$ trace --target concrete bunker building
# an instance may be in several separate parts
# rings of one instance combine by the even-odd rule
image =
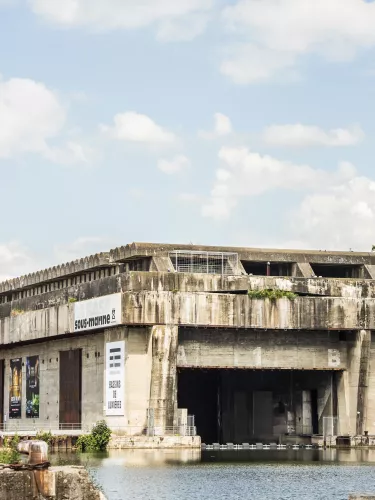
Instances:
[[[276,250],[161,244],[134,243],[116,249],[5,282],[0,283],[0,429],[13,432],[35,428],[54,431],[86,430],[103,417],[114,431],[134,437],[152,430],[162,435],[187,422],[187,414],[194,415],[197,432],[204,442],[256,442],[260,440],[283,440],[326,433],[353,436],[368,433],[375,436],[375,344],[371,334],[375,327],[375,253]]]

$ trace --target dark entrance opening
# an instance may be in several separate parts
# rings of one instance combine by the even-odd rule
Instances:
[[[352,265],[330,264],[311,264],[312,269],[316,276],[320,276],[324,278],[362,278],[363,265]]]
[[[189,414],[194,415],[198,433],[201,437],[203,443],[236,443],[275,442],[282,436],[309,436],[322,432],[323,416],[331,416],[337,413],[330,403],[325,403],[324,395],[331,386],[332,371],[221,369],[202,369],[178,368],[178,408],[187,408]]]
[[[59,410],[59,417],[60,429],[80,429],[81,425],[81,397],[82,375],[82,349],[75,349],[77,350],[60,351],[60,387]]]
[[[4,422],[4,382],[5,364],[4,360],[0,360],[0,428]]]
[[[270,276],[293,276],[293,263],[281,262],[270,262],[269,269],[268,271]],[[267,262],[241,261],[245,270],[247,274],[251,274],[257,276],[267,276]]]

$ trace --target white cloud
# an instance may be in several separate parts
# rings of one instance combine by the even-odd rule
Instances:
[[[51,161],[63,164],[72,164],[87,161],[87,156],[82,145],[76,142],[69,142],[61,147],[51,146],[49,140],[61,137],[66,121],[66,111],[57,93],[47,88],[44,84],[28,79],[13,78],[6,81],[0,81],[0,159],[9,158],[25,153],[36,153]]]
[[[327,188],[323,186],[315,192],[306,196],[296,211],[292,221],[292,228],[293,232],[299,240],[304,242],[305,247],[324,249],[356,250],[371,251],[372,246],[375,242],[375,181],[366,177],[357,176],[347,181]]]
[[[163,172],[167,174],[174,174],[185,170],[190,167],[190,160],[186,156],[180,155],[176,155],[172,160],[160,159],[158,162],[158,168]]]
[[[231,121],[229,117],[221,113],[214,113],[214,131],[199,131],[198,134],[201,138],[208,140],[217,138],[225,136],[232,133],[233,129]]]
[[[29,251],[17,242],[13,240],[12,242],[0,243],[0,282],[29,273],[32,268],[35,267],[35,261],[31,256]]]
[[[162,42],[179,41],[189,41],[195,38],[204,32],[208,21],[208,17],[202,13],[194,14],[184,16],[178,19],[167,19],[160,24],[157,34],[157,40]]]
[[[48,149],[47,140],[57,136],[60,132],[65,122],[65,111],[56,94],[50,90],[43,84],[27,79],[11,79],[0,83],[0,157],[8,158],[20,151],[44,153]]]
[[[69,141],[61,148],[56,147],[47,149],[44,154],[47,159],[53,162],[58,164],[67,166],[74,165],[78,163],[83,164],[89,164],[93,160],[94,154],[93,150],[89,147],[77,142]]]
[[[340,128],[326,131],[318,127],[299,124],[288,124],[284,125],[272,125],[264,130],[263,139],[265,143],[276,146],[300,147],[319,146],[329,146],[333,147],[346,146],[352,146],[357,144],[362,141],[364,137],[364,133],[359,126],[354,126],[346,129]]]
[[[158,38],[164,41],[173,39],[182,40],[188,40],[204,31],[207,13],[212,7],[215,0],[89,0],[29,0],[33,11],[43,17],[48,21],[65,26],[85,26],[97,31],[103,31],[119,29],[132,29],[141,28],[152,25],[156,26]]]
[[[230,48],[231,52],[222,64],[221,71],[230,77],[237,83],[245,84],[269,79],[277,74],[279,76],[297,64],[299,57],[308,54],[316,54],[326,59],[339,61],[352,59],[359,50],[375,46],[375,3],[362,0],[296,0],[238,0],[235,4],[224,9],[223,18],[227,27],[235,36],[235,44]]]
[[[216,171],[216,177],[209,200],[202,206],[202,215],[218,219],[228,218],[240,198],[260,195],[268,191],[280,189],[289,190],[306,190],[313,191],[322,185],[329,186],[354,177],[356,172],[355,167],[347,162],[341,163],[336,171],[332,173],[324,170],[313,168],[307,165],[300,165],[289,162],[281,161],[273,157],[252,152],[245,148],[222,148],[219,153],[219,158],[223,166]]]
[[[198,201],[200,197],[195,193],[180,193],[177,195],[177,199],[182,202],[185,202],[189,203]]]
[[[115,115],[114,120],[114,126],[110,127],[105,125],[101,125],[102,132],[106,133],[119,140],[134,142],[154,144],[167,143],[173,143],[176,139],[175,135],[154,122],[151,118],[145,115],[134,112],[126,112]]]
[[[81,237],[70,243],[57,245],[54,246],[54,257],[58,263],[70,262],[77,259],[99,252],[101,247],[102,249],[106,242],[101,238],[97,237]]]
[[[290,79],[291,71],[295,63],[295,56],[291,53],[285,53],[273,51],[266,48],[260,48],[251,43],[241,43],[227,49],[227,56],[221,65],[221,72],[232,79],[236,84],[243,85],[253,83],[262,82],[269,79],[274,73],[278,73],[280,79],[280,73],[283,78]]]

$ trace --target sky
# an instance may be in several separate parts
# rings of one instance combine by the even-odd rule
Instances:
[[[0,0],[0,281],[135,241],[280,248],[370,251],[375,240],[375,2],[359,0],[114,0]]]

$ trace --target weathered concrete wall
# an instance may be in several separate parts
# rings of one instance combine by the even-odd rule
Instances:
[[[177,405],[176,397],[177,393],[176,378],[177,347],[178,337],[178,330],[177,326],[159,325],[152,328],[153,358],[151,377],[150,407],[154,412],[155,420],[154,425],[163,427],[175,425],[175,420]]]
[[[150,402],[150,388],[153,356],[151,328],[132,328],[118,327],[120,328],[109,329],[105,331],[105,342],[113,342],[125,340],[125,416],[107,416],[106,419],[112,431],[118,434],[136,434],[142,431],[147,425],[147,412]]]
[[[343,370],[347,368],[347,349],[346,342],[340,342],[338,332],[320,331],[305,332],[246,330],[186,329],[180,329],[177,364],[178,367],[193,367],[202,368],[206,367],[272,369],[286,369],[309,370],[315,369],[328,370]]]
[[[375,301],[371,299],[316,297],[300,297],[294,300],[280,299],[275,301],[251,299],[246,295],[217,293],[141,292],[124,292],[123,297],[123,324],[128,325],[148,325],[167,324],[267,329],[316,330],[336,329],[345,330],[375,329]],[[0,320],[0,344],[7,345],[14,343],[27,343],[38,340],[64,335],[73,331],[73,319],[74,304],[67,304],[40,310],[24,312]]]
[[[274,288],[308,295],[356,298],[375,298],[375,280],[301,278],[293,277],[288,278],[280,277],[250,276],[225,276],[210,274],[202,274],[159,272],[141,272],[133,271],[103,278],[88,282],[72,285],[66,288],[58,289],[36,295],[30,295],[0,305],[0,319],[10,316],[12,310],[21,311],[32,311],[60,306],[68,303],[69,299],[84,300],[113,293],[130,291],[137,292],[145,291],[158,292],[166,291],[177,292],[240,292],[245,293],[250,289]]]
[[[74,349],[82,349],[82,426],[84,430],[88,430],[99,420],[106,418],[109,425],[114,432],[120,432],[127,428],[127,432],[134,433],[140,432],[146,426],[146,413],[149,406],[152,357],[152,345],[150,328],[131,328],[121,327],[83,336],[72,337],[16,347],[0,351],[0,359],[5,359],[4,400],[4,413],[9,416],[9,386],[11,382],[10,365],[10,359],[22,356],[24,364],[22,371],[22,419],[7,419],[7,431],[33,428],[33,421],[40,428],[47,430],[51,428],[55,430],[59,428],[59,387],[60,383],[59,366],[59,352]],[[105,417],[104,401],[105,393],[105,343],[117,340],[125,340],[125,415],[121,417]],[[39,354],[40,360],[40,419],[26,419],[25,410],[26,378],[26,368],[25,357]]]
[[[358,433],[362,434],[366,430],[371,434],[375,434],[375,407],[373,401],[375,393],[375,376],[374,372],[375,364],[375,346],[371,339],[371,332],[363,330],[356,332],[354,336],[348,336],[347,345],[347,371],[337,375],[337,393],[338,403],[339,433],[343,435],[354,435]]]
[[[356,298],[375,298],[375,281],[371,280],[347,279],[336,279],[318,278],[288,277],[244,276],[225,276],[214,274],[172,273],[151,272],[147,273],[133,272],[121,275],[121,285],[122,291],[132,291],[136,292],[147,291],[210,292],[241,291],[256,290],[265,288],[286,290],[309,295]]]
[[[82,423],[85,428],[89,428],[103,416],[104,343],[104,336],[102,332],[88,336],[62,339],[0,351],[0,359],[5,359],[4,398],[4,413],[9,416],[9,387],[11,382],[10,359],[17,357],[22,357],[23,364],[22,371],[22,419],[7,419],[7,429],[30,428],[34,421],[39,428],[45,426],[46,430],[50,428],[59,429],[59,391],[60,379],[59,370],[60,352],[72,349],[82,349]],[[25,410],[26,386],[26,356],[32,356],[39,355],[40,359],[40,419],[35,419],[26,418]]]
[[[201,449],[201,440],[199,436],[157,436],[153,437],[143,436],[113,436],[108,446],[109,449],[186,449]]]
[[[273,301],[267,300],[250,299],[247,295],[196,293],[146,292],[134,293],[128,292],[123,294],[123,319],[125,324],[169,324],[244,328],[308,330],[340,329],[342,330],[375,329],[375,301],[370,299],[322,298],[301,297],[294,300],[280,299]]]
[[[45,471],[15,471],[5,467],[0,467],[0,500],[91,500],[105,500],[104,496],[99,490],[95,488],[86,470],[82,467],[53,467]]]

